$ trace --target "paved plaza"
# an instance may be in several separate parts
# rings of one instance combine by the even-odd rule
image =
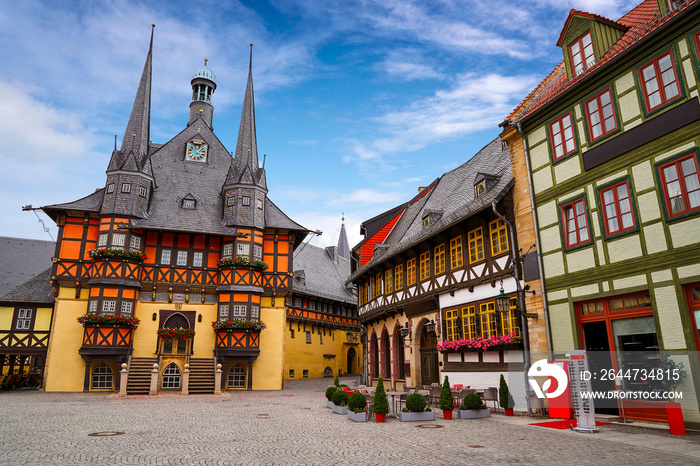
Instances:
[[[422,424],[438,425],[442,428],[419,428],[417,423],[402,423],[392,418],[386,423],[355,423],[327,409],[324,391],[331,379],[288,381],[283,391],[230,393],[222,396],[138,396],[121,398],[111,394],[51,393],[29,390],[1,392],[2,418],[0,433],[0,463],[10,465],[56,464],[336,464],[517,464],[700,464],[700,436],[672,437],[666,432],[626,427],[602,426],[599,434],[585,434],[528,425],[533,418],[497,415],[481,420],[443,420],[439,411],[436,421]],[[96,433],[123,433],[119,435],[89,436]]]

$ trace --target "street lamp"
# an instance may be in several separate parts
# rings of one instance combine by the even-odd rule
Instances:
[[[425,324],[426,331],[431,334],[435,334],[436,326],[434,320],[432,320]]]
[[[400,325],[399,330],[399,334],[402,340],[402,343],[405,348],[409,348],[411,353],[412,353],[412,348],[410,344],[406,344],[406,341],[411,342],[411,339],[409,325],[407,321],[405,327]]]

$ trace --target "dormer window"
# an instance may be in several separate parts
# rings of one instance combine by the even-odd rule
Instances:
[[[227,206],[235,206],[235,197],[232,196],[227,198]]]
[[[571,44],[569,46],[569,52],[570,54],[572,67],[575,75],[580,73],[595,63],[595,55],[590,32],[590,30]]]
[[[475,197],[478,197],[483,194],[486,190],[486,184],[485,180],[481,180],[475,184]]]
[[[196,207],[196,201],[193,199],[183,199],[182,206],[182,208],[187,209],[195,209]]]
[[[129,183],[123,183],[121,187],[121,192],[124,193],[130,193],[131,191],[131,184]]]
[[[430,220],[429,215],[427,215],[423,217],[423,227],[428,227],[430,223]]]

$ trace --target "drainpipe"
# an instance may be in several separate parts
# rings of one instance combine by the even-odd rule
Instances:
[[[532,411],[530,401],[531,390],[529,387],[528,372],[531,365],[528,323],[526,314],[524,291],[520,283],[520,274],[519,270],[520,260],[520,255],[515,242],[515,233],[512,224],[496,210],[496,201],[492,201],[491,205],[494,213],[507,225],[510,239],[510,243],[514,253],[514,277],[516,282],[517,298],[522,307],[521,311],[521,325],[523,333],[524,367],[523,373],[524,379],[524,385],[526,393],[526,411],[529,415]]]
[[[550,321],[545,283],[543,275],[543,265],[540,246],[538,222],[535,207],[535,203],[533,191],[534,187],[532,179],[531,169],[529,157],[529,149],[527,140],[522,130],[521,121],[516,122],[516,129],[520,136],[523,142],[524,153],[526,165],[526,170],[528,178],[530,201],[532,208],[533,225],[535,232],[535,241],[537,253],[538,263],[540,274],[540,282],[542,293],[543,309],[548,351],[548,358],[550,362],[554,359]]]

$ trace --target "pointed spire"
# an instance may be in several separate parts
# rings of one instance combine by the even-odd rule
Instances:
[[[350,249],[345,227],[344,222],[345,220],[343,211],[342,218],[342,222],[337,247],[337,252],[338,256],[350,260]]]
[[[152,76],[152,59],[153,41],[155,24],[152,24],[152,28],[149,49],[130,117],[124,135],[121,147],[118,153],[113,154],[113,163],[116,154],[120,160],[114,167],[111,162],[109,169],[120,169],[127,157],[128,153],[133,152],[139,167],[143,165],[145,159],[148,153],[150,133],[151,76]]]
[[[265,178],[261,173],[263,169],[259,167],[259,162],[257,148],[255,118],[254,97],[252,71],[252,48],[253,44],[251,42],[248,79],[243,104],[238,140],[235,153],[236,162],[241,168],[241,172],[246,172],[246,168],[249,170],[257,184],[266,189]]]

